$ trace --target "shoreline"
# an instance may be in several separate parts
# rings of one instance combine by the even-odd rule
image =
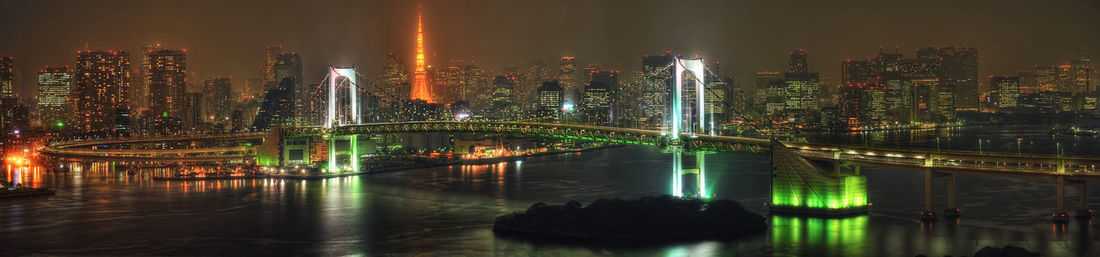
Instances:
[[[13,190],[1,189],[0,190],[9,191],[1,194],[0,192],[0,199],[20,198],[24,197],[45,196],[52,196],[56,194],[56,192],[47,188],[34,188],[32,189],[21,189],[20,188],[21,192],[10,192]]]
[[[624,145],[607,145],[596,147],[545,152],[522,155],[522,157],[514,156],[497,161],[481,163],[463,163],[462,159],[456,160],[446,161],[439,163],[427,163],[404,166],[400,166],[376,168],[369,168],[364,171],[340,173],[336,174],[276,174],[256,175],[233,177],[151,177],[156,181],[198,181],[221,180],[258,179],[272,178],[277,179],[314,180],[352,176],[367,175],[424,168],[443,167],[457,165],[487,165],[520,160],[530,157],[576,153],[621,147]]]

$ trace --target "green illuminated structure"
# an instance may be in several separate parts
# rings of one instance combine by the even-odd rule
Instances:
[[[830,215],[866,214],[869,204],[867,199],[866,178],[857,174],[823,173],[819,168],[786,147],[776,142],[772,149],[772,197],[770,205],[772,212],[807,214]]]
[[[325,167],[326,172],[334,173],[351,172],[359,172],[360,157],[359,153],[358,134],[340,136],[334,135],[328,135],[329,142],[328,149],[329,150],[327,167]]]

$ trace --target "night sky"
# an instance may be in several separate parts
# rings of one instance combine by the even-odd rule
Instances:
[[[449,59],[474,60],[485,69],[496,70],[534,59],[555,62],[561,55],[574,55],[582,66],[593,63],[628,72],[639,68],[639,56],[667,51],[687,56],[700,55],[709,61],[721,61],[723,74],[733,72],[741,83],[752,83],[753,71],[785,69],[788,51],[804,47],[810,56],[810,69],[839,81],[840,63],[847,58],[866,58],[876,53],[880,46],[912,56],[915,48],[931,45],[977,46],[981,51],[981,76],[1009,73],[1034,65],[1065,63],[1076,57],[1081,46],[1090,48],[1095,59],[1100,51],[1100,2],[1091,0],[901,1],[874,0],[858,1],[731,1],[585,1],[441,0],[423,2],[426,46],[430,64],[443,67]],[[138,51],[143,43],[159,42],[169,48],[188,49],[188,68],[194,79],[224,74],[232,77],[238,90],[247,78],[256,78],[266,45],[281,45],[302,54],[306,80],[321,80],[319,72],[330,64],[359,66],[364,74],[376,75],[389,51],[400,54],[411,67],[417,1],[106,1],[0,0],[0,56],[14,56],[18,71],[17,80],[20,95],[34,96],[34,74],[44,65],[73,65],[77,50],[123,49],[131,52],[134,66],[140,62]]]

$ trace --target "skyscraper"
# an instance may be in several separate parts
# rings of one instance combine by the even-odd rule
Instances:
[[[432,99],[431,85],[427,82],[427,68],[425,52],[423,45],[423,35],[421,14],[418,13],[418,17],[416,43],[416,49],[414,77],[414,82],[411,91],[411,99],[418,100],[422,100],[428,103],[434,103],[434,99]]]
[[[382,70],[377,76],[376,81],[379,86],[378,88],[367,88],[372,94],[380,96],[383,101],[382,105],[389,106],[393,100],[402,99],[407,95],[410,95],[410,90],[408,76],[408,71],[402,63],[397,55],[391,53],[387,55],[385,65]]]
[[[231,92],[231,77],[219,76],[206,79],[203,84],[203,94],[205,94],[202,98],[206,103],[206,107],[208,111],[207,116],[208,121],[217,123],[228,119],[231,114],[232,101]]]
[[[149,100],[150,96],[149,87],[151,84],[151,76],[150,72],[152,63],[149,57],[150,52],[163,49],[160,43],[153,43],[151,44],[146,44],[142,46],[141,56],[142,60],[138,71],[132,73],[133,81],[130,95],[131,108],[146,110],[149,106]]]
[[[168,116],[182,119],[184,116],[184,106],[186,103],[186,90],[187,86],[186,73],[186,50],[160,49],[146,53],[150,62],[150,66],[148,72],[150,99],[149,98],[150,109],[154,115]],[[186,126],[195,124],[185,124]]]
[[[611,121],[611,115],[612,95],[618,85],[618,71],[599,70],[591,73],[592,78],[584,89],[584,92],[581,104],[584,115],[585,121],[590,124],[599,125],[609,125]]]
[[[559,66],[557,78],[565,91],[565,100],[570,101],[577,102],[577,92],[581,82],[579,76],[575,57],[571,56],[563,56],[560,60],[560,66]]]
[[[68,124],[69,108],[68,99],[73,80],[73,72],[71,68],[67,66],[63,67],[53,67],[47,66],[38,72],[37,82],[38,86],[37,103],[35,122],[38,126],[53,129],[62,129]]]
[[[564,92],[558,81],[546,81],[537,89],[537,95],[538,119],[545,121],[556,121],[561,120],[564,97]]]
[[[293,115],[298,118],[305,117],[307,100],[303,96],[307,94],[307,89],[302,84],[302,65],[300,57],[297,53],[284,53],[277,56],[273,69],[275,81],[282,83],[287,78],[292,78],[294,83],[288,93],[294,106]]]
[[[115,124],[114,120],[117,109],[129,109],[127,94],[131,81],[129,54],[123,51],[104,51],[78,51],[73,87],[74,109],[72,121],[79,132],[112,132]]]
[[[1015,108],[1018,106],[1017,102],[1020,95],[1019,85],[1020,81],[1020,77],[995,76],[990,78],[990,84],[995,101],[995,106],[999,109],[1006,109]]]
[[[1074,94],[1090,94],[1096,91],[1096,85],[1091,85],[1094,68],[1086,48],[1081,48],[1079,58],[1071,62],[1073,88]]]
[[[668,103],[671,95],[673,82],[672,69],[669,68],[675,58],[668,51],[662,55],[658,56],[643,56],[641,61],[642,63],[643,80],[641,103],[642,104],[640,117],[643,121],[643,127],[660,127],[665,125],[666,117],[670,112]]]
[[[276,77],[275,72],[275,66],[277,62],[277,58],[284,53],[282,46],[267,46],[265,49],[265,59],[263,64],[261,67],[261,78],[265,83],[272,82],[276,82],[276,85],[279,81],[279,78]],[[263,89],[266,90],[267,88]]]
[[[11,98],[15,97],[14,80],[14,65],[12,57],[8,57],[0,56],[0,98]]]
[[[807,55],[802,49],[798,49],[790,54],[790,69],[785,75],[785,91],[784,95],[785,103],[783,108],[785,113],[788,118],[796,118],[799,122],[806,121],[809,116],[808,114],[818,109],[819,97],[819,77],[818,73],[812,73],[808,71],[807,64]]]
[[[961,110],[977,110],[979,102],[978,77],[978,63],[979,53],[977,48],[969,47],[929,47],[916,50],[918,59],[931,60],[935,63],[934,66],[941,83],[954,89],[954,96],[955,108]]]
[[[797,49],[790,54],[789,67],[788,73],[807,73],[808,71],[807,56],[803,49]]]

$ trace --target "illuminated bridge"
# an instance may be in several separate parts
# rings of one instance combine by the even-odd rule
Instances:
[[[990,154],[965,151],[943,151],[821,144],[714,135],[714,121],[709,119],[705,109],[714,107],[699,99],[708,99],[701,75],[707,72],[701,59],[684,59],[677,57],[662,71],[672,82],[666,110],[667,119],[661,130],[650,130],[553,123],[501,121],[426,121],[379,123],[361,123],[357,98],[359,75],[354,68],[331,68],[327,77],[329,102],[324,123],[316,126],[278,127],[269,132],[242,134],[78,141],[52,144],[39,149],[42,153],[60,157],[108,159],[112,160],[189,162],[251,160],[263,166],[312,165],[310,154],[317,153],[328,159],[320,164],[322,171],[335,173],[360,172],[360,148],[368,148],[359,137],[366,135],[393,133],[466,133],[499,134],[658,147],[671,155],[671,195],[710,198],[706,180],[706,156],[717,152],[769,153],[772,159],[772,198],[770,204],[773,211],[838,215],[866,212],[869,205],[866,189],[866,177],[860,174],[860,166],[878,166],[923,171],[925,175],[925,218],[935,218],[932,196],[934,177],[946,178],[948,197],[946,213],[950,216],[957,214],[954,189],[955,174],[1006,175],[1056,179],[1058,199],[1056,219],[1066,218],[1063,203],[1066,185],[1076,185],[1079,192],[1084,192],[1084,180],[1100,178],[1096,170],[1100,159],[1057,156]],[[1080,203],[1079,213],[1088,212],[1083,193],[1079,193]]]

